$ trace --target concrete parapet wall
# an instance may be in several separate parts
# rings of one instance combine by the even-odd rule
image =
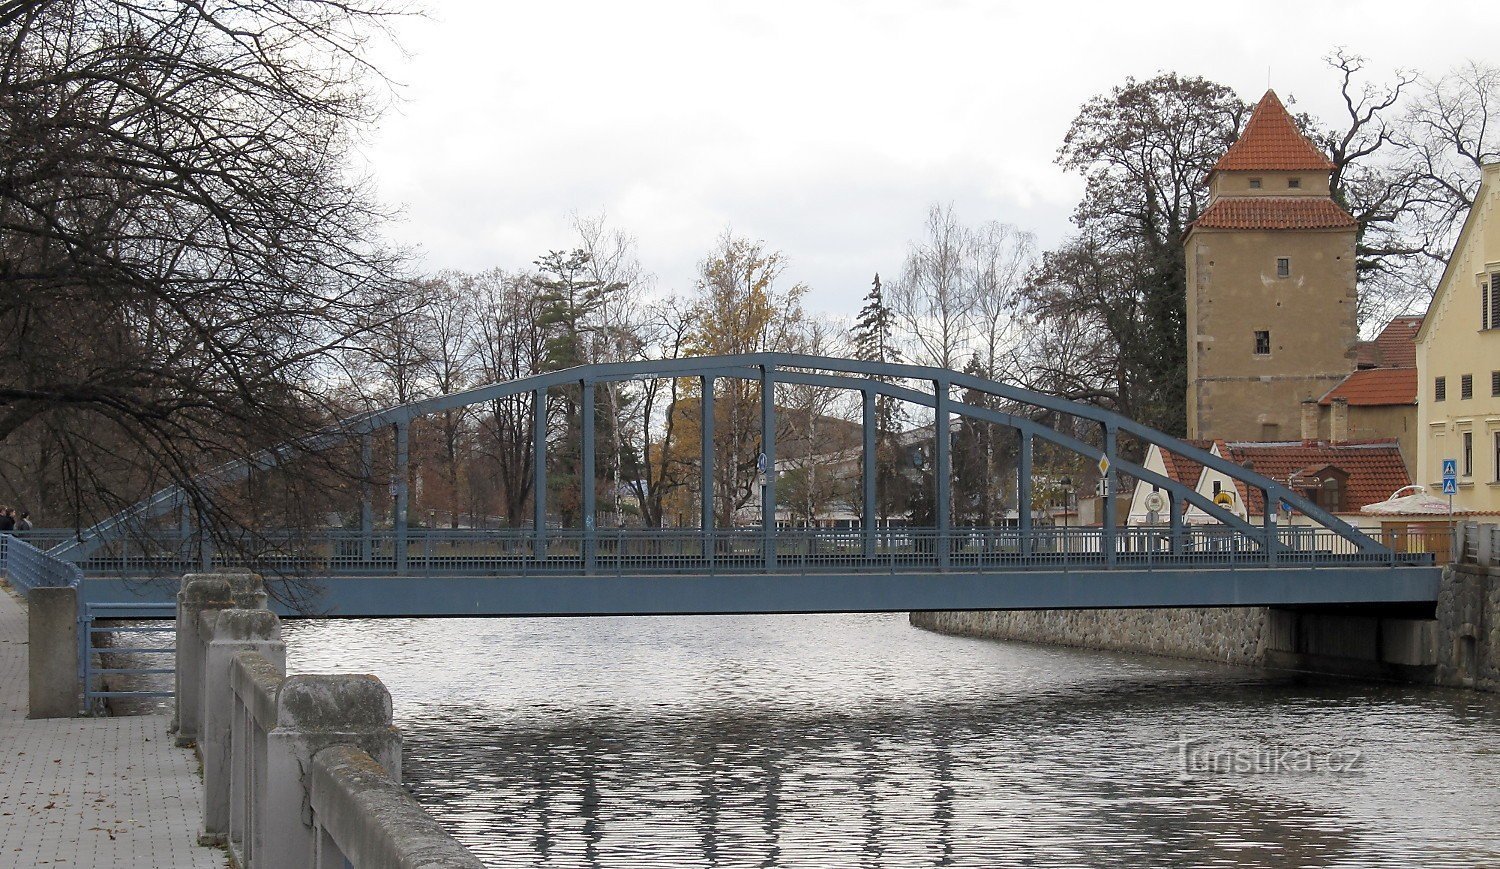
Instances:
[[[319,827],[318,850],[314,865],[328,865],[324,848],[335,843],[336,851],[357,866],[397,867],[401,869],[472,869],[481,863],[435,823],[369,754],[352,745],[340,744],[323,749],[314,756],[309,777],[310,804]]]
[[[482,864],[446,832],[400,786],[402,740],[392,721],[392,700],[382,682],[372,675],[287,675],[279,618],[267,609],[258,576],[196,575],[185,579],[178,610],[178,723],[196,741],[202,761],[205,791],[202,842],[227,845],[237,866],[247,869],[294,867],[412,867],[478,869]]]

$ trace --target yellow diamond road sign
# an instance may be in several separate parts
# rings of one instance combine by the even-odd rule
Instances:
[[[1101,475],[1107,474],[1110,467],[1110,463],[1107,456],[1101,456],[1101,457],[1098,463],[1098,468]]]

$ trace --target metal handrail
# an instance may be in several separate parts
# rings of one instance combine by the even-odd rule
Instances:
[[[298,575],[457,575],[518,576],[579,573],[601,575],[845,572],[860,573],[1050,569],[1061,567],[1231,568],[1260,565],[1289,567],[1434,563],[1430,552],[1366,551],[1331,530],[1307,525],[1276,528],[1274,551],[1269,551],[1264,536],[1216,526],[1132,526],[1115,529],[1112,560],[1109,555],[1110,536],[1101,527],[958,527],[945,531],[922,527],[881,528],[870,534],[858,529],[778,528],[770,538],[757,526],[705,530],[694,528],[532,529],[411,528],[403,538],[392,530],[327,529],[308,533],[282,529],[248,535],[212,554],[210,568],[245,568]],[[199,554],[167,537],[143,542],[117,541],[80,564],[88,573],[128,575],[171,574],[200,569]]]

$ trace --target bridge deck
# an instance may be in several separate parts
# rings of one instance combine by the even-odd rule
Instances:
[[[314,614],[339,617],[424,616],[558,616],[741,613],[890,612],[917,610],[1045,609],[1318,605],[1325,604],[1431,604],[1437,599],[1441,570],[1437,567],[1368,565],[1343,567],[1204,569],[1129,568],[971,572],[675,574],[477,576],[435,575],[422,577],[348,576],[295,579],[288,588],[308,602],[310,614],[282,609],[286,615]],[[88,600],[167,600],[176,589],[175,578],[147,581],[100,577],[85,581]]]

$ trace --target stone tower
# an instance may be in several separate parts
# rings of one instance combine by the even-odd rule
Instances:
[[[1237,141],[1225,152],[1209,175],[1210,203],[1186,235],[1188,375],[1187,405],[1188,437],[1248,441],[1296,440],[1300,437],[1300,401],[1320,398],[1355,369],[1357,332],[1354,219],[1330,197],[1331,161],[1301,133],[1274,91],[1266,92]]]

